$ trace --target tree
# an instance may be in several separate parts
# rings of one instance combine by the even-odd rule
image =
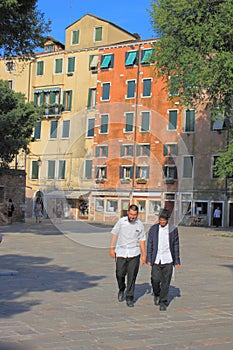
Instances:
[[[156,64],[158,75],[164,77],[170,91],[174,91],[178,92],[178,97],[183,105],[190,107],[195,107],[203,101],[211,113],[213,120],[220,116],[228,121],[228,135],[230,135],[231,123],[233,107],[233,0],[194,0],[190,1],[184,0],[153,0],[149,11],[152,25],[159,38],[156,43],[154,53],[154,57]],[[227,176],[229,173],[233,174],[233,162],[224,165],[224,159],[220,161],[223,156],[228,160],[229,151],[232,147],[228,137],[227,148],[223,151],[218,159],[216,166],[219,174]],[[175,97],[171,93],[171,98]]]
[[[30,142],[33,129],[37,119],[41,117],[41,111],[39,108],[35,107],[33,103],[25,103],[25,96],[21,93],[16,93],[8,87],[8,82],[0,80],[0,148],[0,166],[7,167],[11,161],[12,161],[21,149],[27,150]]]
[[[0,47],[4,56],[9,56],[16,55],[27,56],[33,53],[37,47],[42,47],[44,42],[44,38],[49,30],[50,22],[46,22],[44,15],[41,11],[37,10],[36,3],[37,5],[37,0],[0,0]]]

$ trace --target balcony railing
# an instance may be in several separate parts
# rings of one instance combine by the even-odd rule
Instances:
[[[61,115],[63,108],[63,106],[61,105],[52,105],[50,106],[45,106],[44,111],[44,115],[47,116]]]

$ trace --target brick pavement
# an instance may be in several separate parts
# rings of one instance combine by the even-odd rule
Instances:
[[[170,304],[166,312],[161,312],[153,303],[150,285],[150,271],[148,266],[142,266],[138,275],[134,308],[128,308],[125,304],[117,302],[117,290],[114,272],[114,261],[109,257],[107,248],[110,236],[110,228],[104,229],[100,226],[88,226],[78,223],[62,223],[59,230],[47,220],[40,225],[33,223],[7,225],[0,226],[4,239],[0,247],[0,350],[80,350],[105,350],[146,349],[171,350],[175,349],[220,350],[233,348],[233,308],[232,301],[233,291],[232,278],[233,238],[221,237],[215,234],[223,234],[224,230],[196,227],[187,228],[179,226],[182,267],[176,271],[170,290]],[[14,274],[3,274],[7,271],[14,271]]]

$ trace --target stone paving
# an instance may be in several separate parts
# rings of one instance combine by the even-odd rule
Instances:
[[[115,350],[136,349],[180,350],[184,349],[211,350],[233,349],[233,238],[222,236],[229,233],[222,230],[198,227],[179,227],[182,267],[175,272],[170,289],[170,303],[166,312],[161,312],[158,307],[153,305],[150,282],[150,267],[141,266],[137,281],[134,308],[128,308],[125,303],[118,303],[114,266],[114,260],[108,256],[108,247],[110,236],[110,228],[74,222],[63,222],[55,226],[47,220],[40,225],[32,222],[0,226],[0,231],[3,235],[3,241],[0,248],[0,350],[98,350]]]

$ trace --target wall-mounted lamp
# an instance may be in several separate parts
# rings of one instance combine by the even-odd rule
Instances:
[[[37,165],[40,167],[42,165],[42,161],[40,157],[39,157],[37,161]]]

